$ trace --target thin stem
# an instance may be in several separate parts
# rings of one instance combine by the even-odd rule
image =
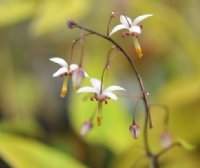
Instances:
[[[113,14],[111,14],[108,22],[107,29],[107,36],[109,36],[109,32],[110,24],[113,18]]]
[[[101,80],[100,93],[101,94],[102,94],[103,88],[103,79],[105,72],[107,68],[107,66],[105,66],[102,73]]]
[[[84,54],[84,38],[83,31],[81,31],[80,44],[81,48],[80,55],[80,61],[79,66],[82,67],[83,60]]]
[[[158,161],[158,158],[154,156],[152,156],[151,161],[150,168],[160,168]]]
[[[115,55],[111,57],[111,53],[116,49],[115,45],[114,47],[112,47],[109,51],[107,55],[106,64],[106,68],[109,69],[109,67],[113,59],[116,55],[115,53]]]
[[[149,105],[150,109],[152,107],[162,108],[163,109],[165,113],[164,117],[164,121],[165,131],[169,130],[168,129],[169,117],[169,110],[168,106],[167,106],[163,104],[151,104]]]
[[[89,29],[81,26],[74,22],[70,22],[73,23],[73,26],[79,28],[96,35],[104,39],[105,39],[110,42],[118,48],[118,49],[125,57],[129,63],[133,70],[136,76],[139,83],[140,89],[143,95],[143,101],[145,108],[145,114],[144,131],[144,142],[145,150],[147,155],[150,156],[152,155],[152,153],[149,146],[148,139],[148,120],[149,122],[150,128],[152,128],[152,124],[150,114],[150,110],[147,96],[147,92],[145,90],[142,78],[141,77],[139,74],[137,69],[134,63],[130,57],[120,45],[111,38],[109,37],[92,30]]]
[[[78,41],[79,41],[83,38],[87,36],[92,35],[91,33],[86,33],[88,34],[81,35],[81,37],[76,39],[77,40],[73,40],[71,48],[68,62],[70,66],[72,60],[74,48]],[[82,50],[81,52],[83,52]],[[82,55],[82,57],[83,57],[83,56]]]
[[[73,39],[71,48],[68,62],[70,66],[72,59],[73,55],[73,51],[76,44],[78,40],[74,40]]]
[[[115,48],[111,48],[108,53],[107,56],[106,64],[105,65],[102,73],[101,80],[100,95],[102,93],[103,89],[104,76],[105,72],[108,68],[111,62],[110,58],[109,60],[110,55],[114,49],[117,49]]]
[[[131,24],[128,19],[126,15],[123,14],[129,26],[130,28],[131,26]]]
[[[135,106],[133,110],[133,115],[132,124],[135,125],[136,124],[134,114],[137,108],[137,107],[139,100],[137,100],[135,104]]]

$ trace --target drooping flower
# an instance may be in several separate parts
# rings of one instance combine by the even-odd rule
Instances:
[[[138,24],[145,19],[151,16],[154,16],[151,14],[146,14],[144,15],[138,16],[137,18],[132,21],[131,18],[127,17],[128,16],[122,15],[120,17],[120,22],[122,23],[114,27],[109,35],[110,36],[114,33],[118,31],[123,29],[127,29],[127,31],[125,31],[121,34],[124,36],[127,36],[132,35],[133,37],[133,41],[136,51],[137,54],[140,59],[143,55],[142,50],[139,43],[137,38],[142,32],[142,27],[139,25]]]
[[[60,67],[53,75],[53,77],[60,77],[58,76],[62,77],[70,75],[72,75],[72,72],[79,67],[78,66],[77,64],[72,64],[69,66],[67,62],[63,59],[62,58],[54,57],[55,58],[51,58],[50,61],[51,61],[58,64]]]
[[[127,34],[125,35],[131,35],[136,36],[140,34],[141,34],[142,30],[141,31],[141,26],[139,25],[138,24],[145,19],[151,16],[154,16],[151,14],[147,14],[139,16],[137,18],[132,21],[131,18],[127,17],[128,16],[122,15],[120,17],[120,22],[122,23],[114,27],[109,35],[110,36],[114,33],[118,31],[123,29],[127,29],[129,31],[125,33]]]
[[[72,76],[73,85],[76,87],[80,87],[79,86],[85,77],[88,77],[88,74],[80,67],[76,64],[72,64],[68,65],[68,64],[64,59],[56,57],[52,58],[49,60],[51,61],[58,64],[60,67],[53,75],[53,77],[65,77],[61,91],[61,92],[60,96],[64,98],[67,92],[67,88],[68,78],[66,77],[71,76]]]
[[[140,133],[140,129],[138,125],[136,124],[132,124],[129,128],[131,134],[136,140],[138,138]]]
[[[89,121],[85,121],[81,127],[80,130],[80,135],[84,136],[90,132],[93,126],[93,124],[91,120],[87,120]]]
[[[77,89],[77,93],[87,92],[94,93],[94,96],[91,97],[91,100],[95,100],[101,102],[108,103],[106,102],[110,99],[117,100],[117,96],[113,93],[111,92],[119,90],[125,91],[125,89],[119,86],[115,86],[115,85],[107,87],[108,88],[104,89],[103,85],[100,80],[93,78],[91,78],[90,81],[92,85],[92,87],[86,86],[87,87],[83,87],[78,90]]]
[[[94,93],[94,94],[91,98],[92,102],[94,100],[98,101],[98,111],[97,122],[99,126],[101,125],[103,117],[102,114],[102,105],[103,103],[107,104],[109,99],[117,100],[117,95],[114,94],[113,91],[122,90],[120,91],[125,91],[125,89],[119,86],[115,86],[115,85],[107,87],[105,90],[104,87],[101,81],[97,79],[93,78],[91,78],[90,81],[92,85],[92,87],[89,86],[83,87],[77,90],[77,93],[81,93],[85,92]]]

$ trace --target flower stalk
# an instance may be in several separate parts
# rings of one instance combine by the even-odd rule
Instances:
[[[108,36],[106,36],[90,29],[84,27],[78,24],[73,21],[73,25],[75,25],[75,27],[90,33],[98,36],[108,41],[114,45],[123,55],[129,63],[135,74],[139,84],[142,95],[142,99],[145,107],[145,114],[144,129],[143,134],[144,132],[144,144],[145,150],[147,155],[150,156],[152,155],[152,151],[150,149],[148,141],[148,123],[150,128],[152,128],[153,127],[150,114],[150,110],[147,95],[147,93],[145,89],[143,81],[134,63],[131,58],[121,46],[115,41],[110,37]]]

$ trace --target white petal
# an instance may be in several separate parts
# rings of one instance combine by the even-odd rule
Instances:
[[[129,31],[137,34],[141,34],[141,30],[140,26],[132,26],[129,30]]]
[[[120,17],[120,21],[122,24],[127,26],[128,27],[132,26],[132,22],[131,18],[128,17],[124,15],[121,15]]]
[[[68,66],[67,62],[63,59],[61,58],[56,57],[52,58],[49,60],[58,64],[63,67],[68,67]]]
[[[73,84],[75,87],[79,87],[82,82],[85,76],[84,73],[85,72],[81,69],[83,68],[77,68],[77,69],[73,71],[72,76],[72,80]]]
[[[109,92],[105,92],[104,90],[103,95],[108,97],[114,100],[117,100],[117,96],[113,93]]]
[[[154,16],[151,14],[147,14],[145,15],[139,16],[133,21],[133,25],[137,25],[138,23],[151,16]]]
[[[65,67],[63,67],[59,69],[53,74],[53,77],[57,77],[63,75],[68,72],[68,69]]]
[[[97,90],[95,88],[91,87],[83,87],[79,89],[78,88],[77,93],[88,92],[97,93]]]
[[[87,72],[85,70],[84,72],[84,76],[88,78],[89,78],[89,76]]]
[[[101,85],[101,81],[97,79],[93,78],[91,78],[90,81],[93,87],[100,92]],[[103,86],[102,85],[102,87],[103,87]]]
[[[79,67],[77,64],[71,64],[70,67],[70,72],[73,71]]]
[[[109,35],[110,36],[114,33],[122,29],[128,29],[128,27],[126,25],[122,24],[115,26],[112,30]]]
[[[117,90],[127,91],[125,89],[119,86],[111,86],[107,88],[103,91],[106,92],[111,92]]]

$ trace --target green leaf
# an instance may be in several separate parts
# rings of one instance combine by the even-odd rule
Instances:
[[[190,144],[186,141],[182,139],[179,139],[178,142],[179,142],[181,147],[184,148],[184,149],[189,151],[194,150],[195,146],[194,146]]]
[[[11,167],[16,168],[56,168],[54,167],[63,168],[67,168],[65,167],[74,168],[84,168],[85,166],[80,163],[70,156],[60,152],[53,148],[49,147],[34,140],[26,138],[24,138],[14,135],[2,133],[0,135],[0,157],[8,163]]]

